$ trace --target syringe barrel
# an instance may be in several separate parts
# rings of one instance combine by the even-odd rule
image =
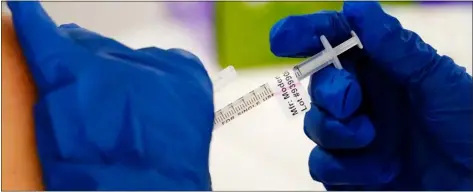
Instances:
[[[331,64],[330,60],[332,59],[327,55],[329,54],[324,54],[324,51],[322,51],[317,54],[297,65],[293,67],[293,70],[296,76],[299,80],[301,80],[305,78],[322,69]]]

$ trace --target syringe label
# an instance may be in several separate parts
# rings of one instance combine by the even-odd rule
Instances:
[[[310,107],[310,98],[308,94],[305,89],[296,77],[295,73],[291,70],[283,72],[280,76],[275,77],[273,80],[268,83],[270,88],[276,97],[280,104],[285,114],[289,117],[294,117],[309,111]]]

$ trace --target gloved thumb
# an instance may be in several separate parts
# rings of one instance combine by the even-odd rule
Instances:
[[[369,56],[384,70],[398,80],[402,82],[409,81],[412,76],[417,74],[428,67],[440,57],[432,47],[423,41],[419,35],[409,30],[403,28],[399,21],[394,17],[386,13],[378,2],[372,2],[345,2],[342,13],[352,29],[356,32]]]

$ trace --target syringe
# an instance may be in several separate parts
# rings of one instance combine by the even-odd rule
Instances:
[[[337,69],[342,69],[342,66],[337,56],[357,45],[361,50],[363,47],[361,42],[355,32],[351,31],[352,37],[334,48],[329,43],[325,36],[320,37],[321,42],[325,49],[324,50],[295,66],[290,70],[284,72],[283,75],[276,77],[274,82],[266,83],[253,90],[215,112],[214,129],[215,129],[228,123],[276,95],[280,96],[280,101],[286,101],[285,103],[288,107],[288,113],[294,116],[303,112],[306,112],[310,107],[310,102],[304,102],[304,97],[300,94],[301,90],[296,88],[300,85],[299,81],[311,75],[333,63]]]

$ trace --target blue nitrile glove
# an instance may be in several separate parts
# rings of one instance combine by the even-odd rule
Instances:
[[[309,161],[310,173],[313,179],[322,182],[328,190],[472,190],[472,152],[473,83],[471,77],[449,57],[438,55],[434,49],[413,32],[402,28],[398,20],[384,12],[377,2],[345,2],[342,12],[327,11],[307,15],[289,16],[276,23],[270,32],[271,50],[275,55],[283,57],[307,57],[322,50],[319,35],[325,35],[334,47],[351,37],[350,30],[354,30],[360,38],[364,46],[363,50],[355,48],[341,56],[342,63],[346,70],[338,70],[333,67],[328,67],[312,76],[310,89],[313,105],[312,110],[306,114],[304,128],[306,135],[317,144],[310,155]]]
[[[12,12],[14,25],[22,48],[39,93],[39,99],[35,109],[35,119],[38,149],[46,190],[211,190],[208,157],[214,117],[212,84],[202,64],[195,56],[178,49],[164,50],[156,48],[133,50],[115,41],[72,24],[64,25],[58,28],[38,2],[9,2],[8,5]]]

